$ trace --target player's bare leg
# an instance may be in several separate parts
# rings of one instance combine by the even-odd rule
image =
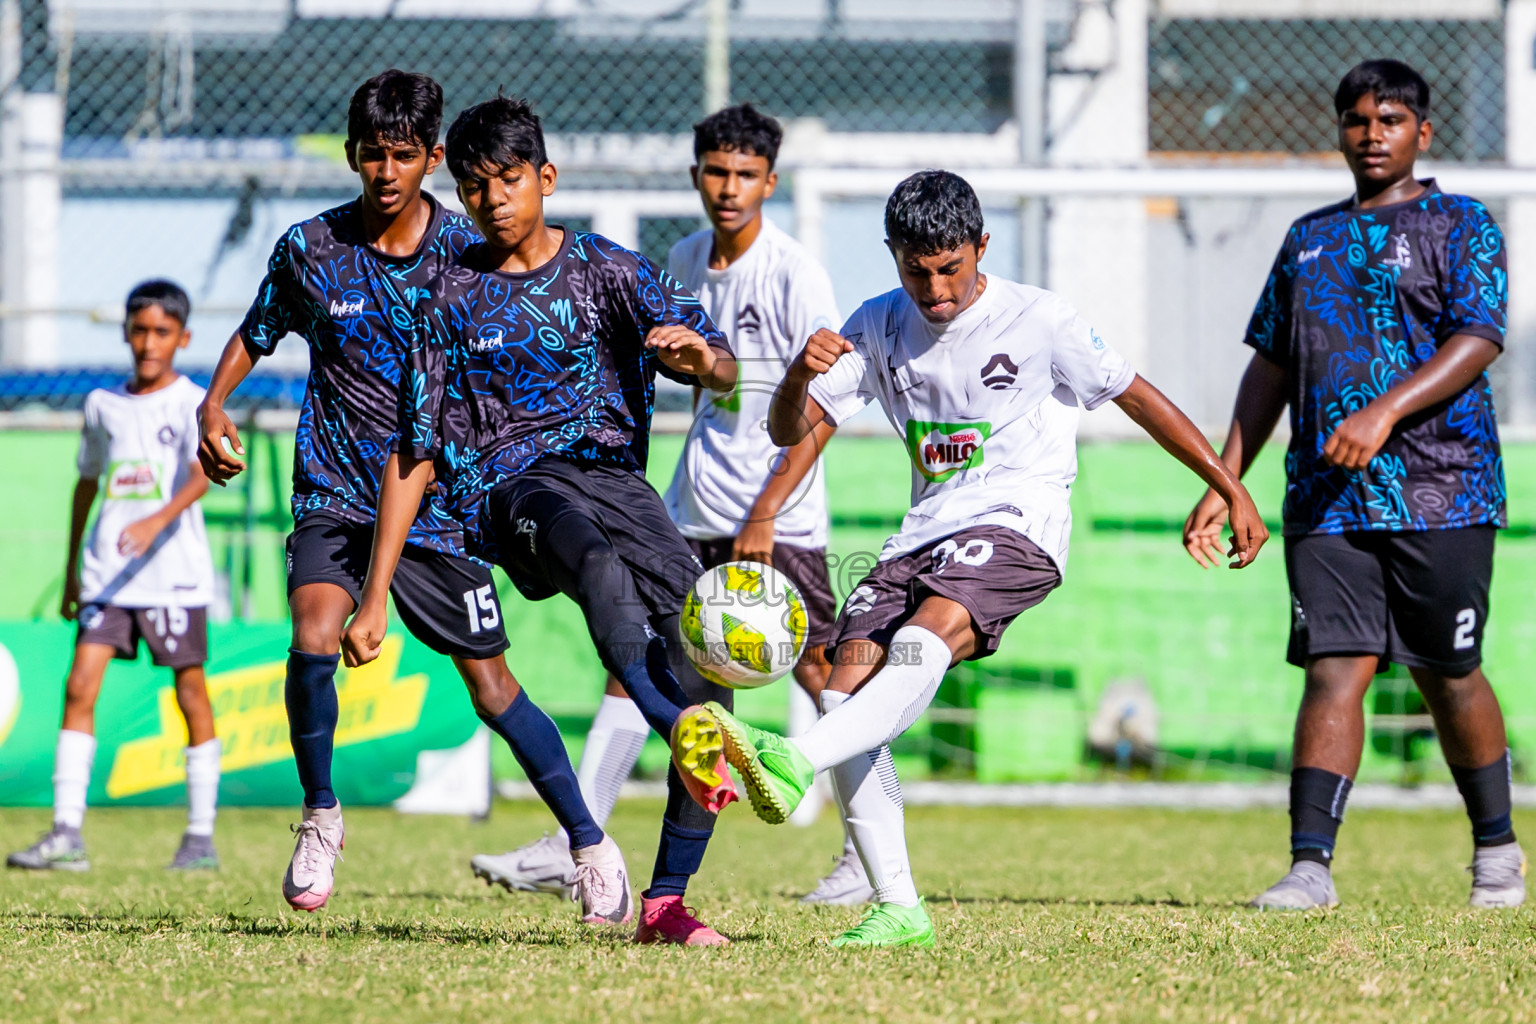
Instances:
[[[1352,781],[1359,769],[1365,734],[1363,700],[1378,667],[1379,658],[1372,656],[1328,656],[1307,661],[1305,685],[1295,730],[1291,790],[1292,866],[1285,876],[1250,903],[1258,909],[1299,910],[1335,906],[1339,902],[1330,871],[1337,832]]]
[[[113,656],[113,647],[103,644],[76,644],[74,657],[65,684],[65,708],[56,753],[54,780],[54,820],[51,828],[30,847],[7,857],[7,866],[27,869],[87,871],[89,864],[81,833],[96,743],[94,735],[94,707],[107,667]]]
[[[1502,710],[1492,688],[1480,668],[1462,676],[1450,677],[1424,668],[1412,668],[1411,673],[1433,717],[1442,749],[1464,800],[1471,823],[1475,847],[1472,870],[1471,906],[1488,908],[1515,907],[1524,903],[1526,861],[1511,822],[1510,763]]]
[[[189,810],[187,827],[169,868],[176,870],[217,870],[219,863],[212,838],[216,811],[220,772],[221,745],[214,732],[214,720],[203,667],[199,665],[175,670],[175,698],[188,729],[188,745],[185,752]]]

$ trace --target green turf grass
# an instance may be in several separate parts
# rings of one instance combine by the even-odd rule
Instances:
[[[107,809],[89,813],[85,833],[94,866],[91,874],[0,874],[0,1020],[141,1021],[600,1021],[639,1019],[682,1022],[809,1020],[1208,1021],[1519,1021],[1536,1019],[1536,913],[1466,910],[1470,840],[1459,814],[1353,812],[1344,830],[1337,873],[1343,907],[1332,913],[1258,915],[1240,906],[1283,870],[1286,818],[1278,810],[1231,814],[1163,811],[913,808],[908,819],[917,877],[939,930],[935,950],[833,951],[824,942],[859,918],[857,908],[804,908],[790,899],[810,887],[841,841],[829,814],[814,829],[770,828],[732,807],[690,901],[707,921],[737,941],[728,951],[641,947],[627,943],[628,931],[584,929],[561,900],[488,888],[468,873],[469,855],[518,845],[547,828],[547,814],[530,804],[499,804],[489,824],[349,810],[348,848],[330,909],[311,916],[286,909],[278,888],[291,843],[285,812],[237,809],[221,813],[217,843],[225,868],[219,875],[176,876],[166,872],[182,820],[175,810]],[[636,878],[648,877],[659,804],[625,802],[613,822]],[[46,825],[43,811],[0,810],[0,841],[18,849]]]

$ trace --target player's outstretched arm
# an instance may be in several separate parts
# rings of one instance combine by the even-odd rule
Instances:
[[[733,544],[732,556],[734,560],[756,561],[771,565],[775,534],[775,521],[787,500],[793,495],[837,428],[823,420],[799,443],[787,449],[776,462],[763,489],[758,496]]]
[[[1402,419],[1453,397],[1477,380],[1500,355],[1500,347],[1486,338],[1468,334],[1457,334],[1448,339],[1428,361],[1406,379],[1343,420],[1325,442],[1322,455],[1332,465],[1352,471],[1364,470],[1386,442],[1392,431]]]
[[[1200,476],[1227,504],[1232,532],[1232,545],[1227,554],[1232,558],[1231,567],[1241,568],[1251,563],[1269,535],[1248,492],[1191,421],[1155,387],[1138,375],[1127,389],[1115,399],[1116,404],[1166,450]]]
[[[1285,367],[1256,352],[1244,374],[1235,404],[1232,421],[1220,458],[1231,473],[1239,479],[1244,476],[1273,431],[1287,403]],[[1187,518],[1184,529],[1184,544],[1191,557],[1204,568],[1215,567],[1221,560],[1220,535],[1228,517],[1227,504],[1220,494],[1208,489]]]
[[[703,386],[715,392],[729,392],[735,385],[737,378],[737,365],[734,356],[727,350],[713,346],[703,336],[687,327],[677,324],[663,324],[650,329],[646,336],[645,346],[654,350],[662,363],[676,372],[697,377]]]
[[[178,520],[179,516],[205,495],[210,484],[199,463],[190,463],[188,480],[173,495],[170,501],[159,510],[128,525],[119,536],[117,546],[119,553],[130,558],[137,558],[145,553],[161,533]]]
[[[60,613],[66,621],[72,621],[78,616],[80,589],[79,563],[84,534],[90,511],[99,490],[99,478],[82,476],[77,481],[72,494],[70,525],[63,590]]]
[[[432,474],[432,461],[397,453],[389,457],[383,474],[370,563],[359,606],[343,636],[342,651],[345,663],[349,668],[365,664],[377,658],[387,625],[387,599],[391,582],[409,532]]]
[[[223,486],[245,468],[245,462],[234,456],[244,456],[244,450],[236,427],[224,411],[224,403],[251,371],[256,360],[245,344],[238,330],[225,346],[197,414],[201,437],[198,450],[199,461],[208,480]],[[226,437],[235,455],[230,455],[224,446]]]
[[[832,330],[823,327],[811,336],[803,350],[789,366],[771,401],[768,417],[768,431],[774,444],[791,448],[798,445],[825,421],[825,411],[809,393],[810,383],[817,377],[828,372],[843,355],[853,351],[852,343]]]

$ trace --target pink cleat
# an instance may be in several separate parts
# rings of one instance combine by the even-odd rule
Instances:
[[[642,911],[635,942],[646,944],[661,942],[689,946],[722,946],[730,944],[730,940],[718,932],[700,922],[694,915],[694,911],[683,904],[681,896],[671,895],[652,898],[642,896]]]
[[[344,845],[344,829],[340,807],[312,808],[305,805],[303,809],[303,821],[291,829],[298,837],[293,855],[283,882],[283,895],[287,902],[296,909],[313,912],[325,905],[334,887],[334,863]]]
[[[674,724],[671,739],[674,765],[689,795],[702,807],[712,813],[718,814],[731,803],[739,800],[724,754],[724,740],[717,721],[712,714],[699,704],[686,709]]]

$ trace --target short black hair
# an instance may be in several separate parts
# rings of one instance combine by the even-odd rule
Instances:
[[[912,175],[901,182],[888,199],[885,211],[885,228],[888,241],[894,246],[919,256],[957,249],[967,242],[979,247],[983,231],[983,217],[979,199],[969,183],[954,173],[941,170],[926,170]]]
[[[347,145],[354,147],[358,144],[378,140],[415,143],[430,151],[437,143],[442,121],[443,97],[441,86],[428,75],[389,69],[363,83],[354,93],[349,104]]]
[[[191,312],[191,304],[187,292],[176,283],[163,279],[153,279],[138,284],[129,293],[126,302],[126,314],[129,319],[139,311],[157,305],[168,315],[177,320],[185,328]]]
[[[471,176],[475,169],[484,166],[505,168],[525,163],[538,170],[548,162],[541,122],[527,101],[499,95],[495,98],[475,105],[461,112],[454,120],[448,131],[446,145],[446,161],[453,178],[461,181]]]
[[[710,151],[732,151],[764,157],[772,169],[784,134],[778,120],[758,111],[750,102],[718,110],[693,126],[695,160]]]
[[[1334,97],[1335,113],[1340,116],[1353,107],[1363,95],[1373,94],[1378,104],[1388,101],[1400,102],[1411,109],[1421,123],[1429,118],[1431,96],[1429,84],[1417,71],[1405,63],[1392,59],[1373,59],[1359,64],[1346,73],[1339,85]]]

